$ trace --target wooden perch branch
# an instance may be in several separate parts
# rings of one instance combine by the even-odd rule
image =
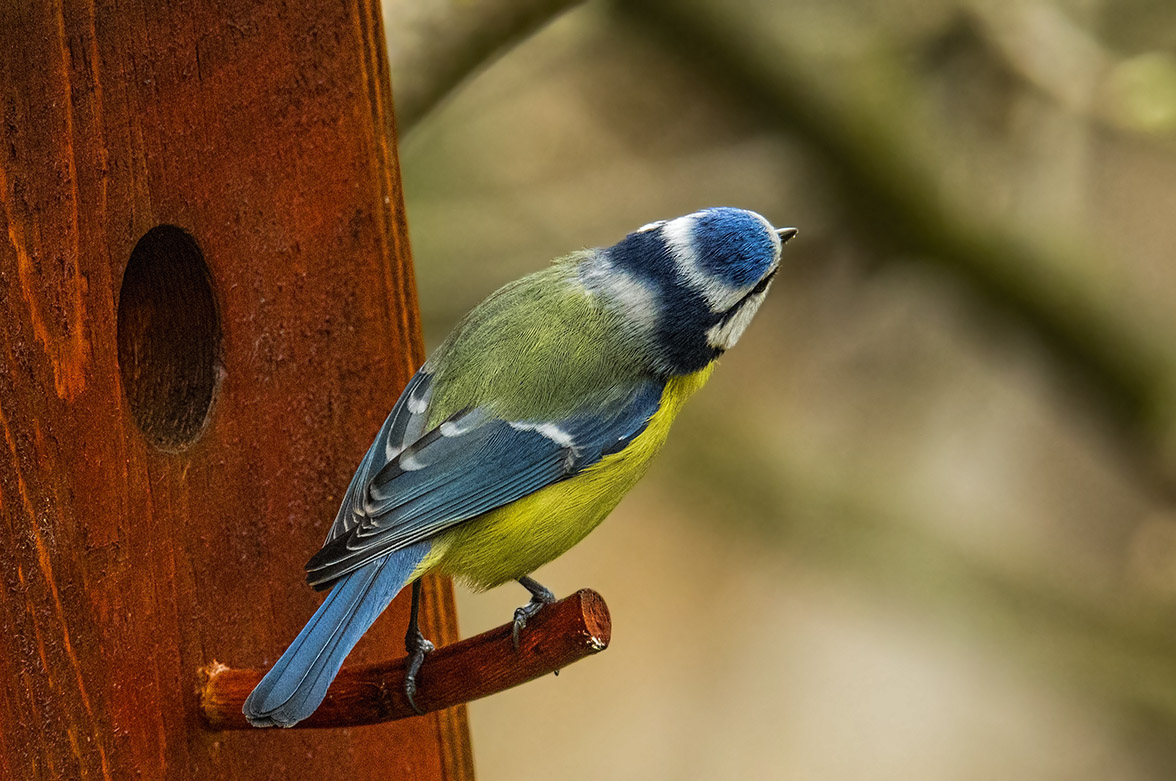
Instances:
[[[584,589],[539,611],[521,634],[517,652],[512,645],[510,623],[434,651],[427,658],[418,675],[417,705],[425,712],[443,709],[493,694],[556,671],[608,647],[611,635],[611,623],[606,603],[596,591]],[[394,660],[342,668],[316,713],[296,726],[311,728],[356,726],[396,720],[416,715],[404,695],[405,657]],[[244,701],[266,671],[261,669],[231,669],[215,662],[201,670],[200,705],[208,727],[215,730],[252,729],[241,712]]]

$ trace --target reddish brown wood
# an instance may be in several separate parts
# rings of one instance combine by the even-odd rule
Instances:
[[[303,581],[302,564],[319,546],[355,465],[422,354],[378,8],[374,0],[304,3],[107,0],[91,3],[9,2],[0,14],[0,753],[0,778],[471,778],[463,708],[362,730],[209,732],[200,717],[197,671],[214,659],[249,668],[270,665],[314,610],[319,598]],[[353,662],[385,658],[402,645],[408,604],[399,599],[356,649]],[[457,631],[448,584],[431,581],[424,624],[433,638],[452,643]],[[151,274],[123,276],[139,240],[161,224],[184,230],[140,251]],[[196,261],[185,260],[184,234],[194,240]]]
[[[612,633],[606,602],[595,591],[583,590],[542,610],[522,632],[518,651],[513,648],[510,623],[471,638],[439,648],[428,656],[418,676],[417,706],[428,712],[484,697],[554,672],[607,648]],[[294,728],[358,726],[417,716],[404,695],[405,658],[392,661],[345,667],[333,683],[324,702],[314,714]],[[201,706],[210,728],[217,730],[253,729],[242,716],[242,706],[247,697],[266,670],[234,670],[215,662],[206,669],[207,680],[201,691]]]

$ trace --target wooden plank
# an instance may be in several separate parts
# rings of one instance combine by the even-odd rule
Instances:
[[[319,601],[302,580],[302,565],[322,540],[350,474],[422,354],[378,6],[363,0],[289,5],[238,0],[169,3],[125,0],[61,7],[45,2],[11,4],[0,17],[0,426],[0,623],[0,777],[272,777],[461,779],[472,777],[464,709],[360,729],[213,733],[200,726],[196,670],[214,660],[246,668],[272,663]],[[375,661],[401,654],[408,603],[399,599],[354,652],[355,661]],[[440,643],[457,637],[451,591],[447,583],[431,583],[424,622]],[[140,268],[121,292],[124,272],[140,239],[163,224],[135,255]]]

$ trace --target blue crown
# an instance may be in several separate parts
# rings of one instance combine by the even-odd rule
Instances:
[[[755,285],[774,263],[779,252],[780,243],[770,225],[759,215],[749,211],[728,207],[719,207],[702,211],[690,216],[693,220],[692,230],[699,267],[729,286],[744,289]]]
[[[665,293],[675,288],[685,288],[702,297],[713,312],[723,311],[733,305],[771,269],[779,256],[781,239],[766,220],[754,212],[730,207],[716,207],[671,220],[652,223],[629,235],[608,250],[610,260],[619,267],[653,284]]]

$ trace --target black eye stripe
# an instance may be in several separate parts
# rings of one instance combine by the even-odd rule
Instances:
[[[758,282],[756,286],[744,296],[733,306],[727,312],[732,312],[736,310],[745,302],[751,298],[763,292],[771,282],[778,270],[774,268],[771,272]]]

